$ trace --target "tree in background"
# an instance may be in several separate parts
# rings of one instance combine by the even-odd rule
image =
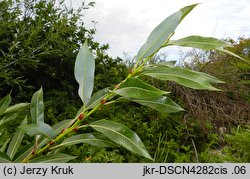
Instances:
[[[0,96],[4,96],[12,90],[12,95],[20,98],[29,99],[35,88],[36,90],[42,85],[45,90],[47,89],[59,91],[66,91],[70,98],[75,96],[76,83],[73,77],[73,72],[74,60],[81,44],[87,39],[96,56],[97,69],[96,73],[98,74],[96,80],[100,88],[107,85],[113,84],[121,79],[121,72],[117,67],[120,63],[121,59],[112,59],[106,53],[109,45],[102,45],[92,39],[96,29],[87,29],[82,19],[82,15],[85,10],[94,5],[94,3],[84,4],[77,9],[69,8],[65,5],[63,0],[57,1],[30,0],[18,1],[6,0],[1,2],[0,7],[0,79]],[[108,74],[113,74],[111,78],[107,79]],[[30,94],[27,94],[27,88],[32,91]]]

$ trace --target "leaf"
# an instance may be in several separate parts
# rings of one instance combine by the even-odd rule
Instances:
[[[167,45],[174,45],[186,47],[191,47],[198,48],[202,49],[207,50],[215,49],[223,47],[230,47],[230,45],[225,42],[211,37],[194,36],[191,36],[187,37],[177,40],[170,41]]]
[[[56,134],[57,135],[70,124],[72,120],[65,120],[61,121],[52,126],[52,127]],[[43,138],[39,143],[37,147],[37,149],[41,148],[42,147],[50,141],[51,140],[47,138]]]
[[[0,116],[4,114],[5,111],[8,107],[11,102],[11,98],[10,94],[6,95],[5,97],[0,100]]]
[[[31,101],[30,107],[32,122],[34,124],[44,123],[44,110],[43,95],[43,91],[41,87],[38,91],[33,94]]]
[[[0,150],[0,152],[5,152],[11,138],[8,138],[1,147]]]
[[[128,78],[127,80],[120,85],[119,89],[115,90],[114,93],[115,93],[122,96],[126,98],[135,98],[144,99],[161,96],[161,95],[169,93],[160,90],[150,85],[145,83],[141,80],[137,78]]]
[[[8,155],[0,151],[0,163],[11,163],[12,162]]]
[[[6,114],[14,112],[21,110],[29,105],[29,103],[18,103],[20,104],[16,104],[12,106],[8,107],[4,113]]]
[[[20,128],[25,131],[28,135],[33,136],[37,135],[41,135],[47,138],[51,139],[55,137],[57,135],[54,129],[49,125],[45,123],[41,123],[37,124],[30,124],[22,125]]]
[[[180,84],[181,85],[194,89],[212,90],[216,91],[220,90],[211,85],[210,83],[224,83],[218,79],[217,78],[207,74],[186,69],[180,68],[181,67],[165,66],[156,66],[154,67],[145,68],[141,75],[145,75],[158,79],[163,80],[174,81]]]
[[[28,145],[24,147],[19,150],[14,158],[14,162],[20,162],[30,154],[34,147],[34,143],[32,143],[28,144]],[[56,133],[57,136],[63,129],[67,127],[72,120],[64,120],[59,122],[53,126],[52,127]],[[46,138],[42,138],[37,147],[38,150],[40,148],[47,144],[50,140],[51,139]]]
[[[19,149],[15,156],[13,160],[14,160],[15,163],[19,163],[23,161],[22,160],[26,158],[32,151],[34,148],[34,142],[32,142],[27,145],[23,147],[20,148],[22,149]]]
[[[90,125],[93,129],[101,133],[107,137],[114,142],[131,151],[145,157],[150,159],[153,160],[145,147],[143,143],[136,133],[131,130],[124,125],[123,125],[119,123],[106,120],[101,120],[91,123]]]
[[[244,61],[248,63],[250,62],[248,61],[247,60],[243,58],[228,50],[221,48],[217,48],[219,49],[215,49],[217,50],[227,54],[231,55]]]
[[[101,90],[94,94],[91,98],[87,105],[87,109],[91,109],[98,105],[106,96],[108,93],[108,88],[105,88]]]
[[[76,58],[75,66],[74,71],[75,78],[79,85],[79,89],[78,92],[79,96],[84,104],[86,105],[89,101],[91,97],[93,89],[94,82],[94,78],[95,64],[94,57],[92,53],[89,49],[87,43],[87,41],[85,41]]]
[[[50,154],[43,156],[38,157],[31,160],[30,163],[65,163],[71,160],[76,158],[75,156],[71,156],[66,154],[57,153],[55,154]]]
[[[165,45],[168,45],[166,46],[175,45],[185,47],[190,47],[197,48],[205,50],[212,50],[212,49],[223,52],[238,58],[245,61],[246,60],[230,51],[223,49],[226,47],[232,47],[232,46],[223,41],[219,40],[215,38],[210,37],[194,36],[190,36],[180,39],[171,41]]]
[[[183,111],[184,109],[182,108],[177,104],[169,98],[165,96],[161,96],[161,97],[149,99],[135,99],[137,100],[132,99],[130,100],[136,102],[142,105],[147,106],[158,111],[162,113],[171,113]]]
[[[12,114],[6,115],[0,120],[0,128],[1,128],[9,122],[15,119],[19,116],[17,113],[16,113]]]
[[[94,146],[103,147],[115,147],[116,145],[116,144],[109,140],[110,139],[106,137],[101,134],[95,133],[85,133],[87,134],[83,134],[75,135],[66,139],[60,144],[55,147],[58,148],[56,147],[68,146],[83,143],[89,144]]]
[[[179,24],[189,12],[191,12],[194,7],[198,5],[199,4],[192,4],[194,5],[187,6],[185,7],[173,14],[168,17],[155,28],[151,33],[147,39],[146,43],[141,47],[137,55],[136,56],[136,62],[138,63],[145,58],[146,58],[154,54],[170,39],[173,34],[175,30]]]
[[[25,133],[22,130],[18,129],[17,130],[12,138],[12,139],[8,147],[7,152],[7,154],[12,160],[18,150],[19,147],[23,139]],[[27,124],[27,117],[26,117],[21,124],[22,125]]]

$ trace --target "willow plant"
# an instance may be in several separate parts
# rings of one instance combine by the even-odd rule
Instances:
[[[174,63],[169,62],[158,64],[148,64],[147,62],[161,49],[170,46],[175,46],[192,47],[207,50],[217,50],[241,58],[235,54],[225,49],[225,47],[229,47],[230,45],[220,40],[211,37],[191,36],[177,40],[171,40],[176,28],[181,22],[198,4],[194,4],[183,8],[168,17],[155,28],[151,33],[144,44],[140,49],[135,57],[136,63],[126,78],[113,88],[105,88],[92,95],[94,83],[95,63],[95,58],[88,46],[87,40],[83,45],[78,54],[76,59],[74,72],[75,78],[79,85],[78,93],[83,104],[73,120],[64,120],[52,126],[49,125],[44,122],[44,111],[43,92],[42,88],[33,95],[30,105],[31,119],[31,123],[25,118],[13,136],[5,152],[0,152],[0,162],[67,162],[77,157],[59,153],[57,149],[67,146],[83,143],[101,147],[123,147],[130,151],[147,158],[153,160],[143,143],[137,134],[122,124],[105,119],[97,120],[91,123],[85,124],[90,116],[105,105],[110,105],[116,102],[131,101],[149,107],[162,113],[172,113],[185,110],[167,96],[171,92],[160,90],[153,86],[142,81],[140,77],[147,76],[165,81],[172,81],[189,88],[200,90],[209,90],[218,91],[220,90],[211,85],[211,83],[223,83],[218,79],[210,75],[200,72],[184,69],[174,65]],[[0,115],[4,115],[10,112],[12,106],[8,108],[10,96],[2,99],[0,103]],[[26,132],[30,136],[34,136],[34,141],[27,145],[21,148],[20,145]],[[93,133],[76,133],[82,128],[92,128]],[[27,106],[27,104],[23,104],[21,107]],[[67,135],[72,133],[73,131],[75,135]]]

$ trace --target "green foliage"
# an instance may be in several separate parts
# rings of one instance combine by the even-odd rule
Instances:
[[[77,98],[74,92],[76,84],[71,75],[74,69],[75,78],[79,86],[78,94],[84,104],[69,121],[65,119],[51,127],[49,124],[44,123],[44,105],[42,88],[33,94],[31,101],[31,118],[32,124],[27,124],[27,118],[20,126],[21,131],[17,131],[9,144],[8,142],[2,144],[2,149],[4,153],[8,145],[7,156],[3,153],[0,157],[1,161],[24,162],[67,162],[71,160],[79,160],[74,156],[60,153],[83,143],[101,147],[116,147],[125,156],[128,162],[135,160],[152,162],[153,159],[138,134],[129,128],[134,122],[123,124],[117,121],[122,119],[111,117],[108,121],[103,115],[97,120],[99,110],[111,104],[122,101],[120,96],[128,101],[136,102],[162,113],[178,112],[184,110],[168,97],[168,93],[142,81],[144,75],[163,80],[169,80],[194,89],[218,90],[209,83],[222,83],[217,78],[200,72],[184,69],[168,64],[146,65],[150,60],[161,48],[173,45],[188,46],[222,51],[237,57],[234,53],[222,48],[230,46],[218,39],[194,36],[170,42],[176,28],[197,4],[187,6],[168,17],[154,29],[136,56],[136,64],[127,76],[120,75],[117,66],[119,59],[115,60],[108,57],[105,53],[107,46],[102,46],[92,41],[94,32],[78,25],[83,23],[80,19],[82,9],[74,10],[56,6],[54,1],[40,1],[28,0],[20,2],[4,1],[2,6],[5,11],[1,17],[4,24],[11,16],[10,10],[13,5],[17,7],[13,14],[13,28],[7,39],[6,49],[1,50],[1,73],[5,71],[6,75],[0,76],[4,81],[1,87],[13,88],[17,84],[20,88],[32,85],[33,89],[42,84],[45,89],[51,88],[61,95],[62,88],[68,92],[65,96],[70,96],[72,101]],[[150,151],[156,150],[154,158],[160,162],[191,162],[195,156],[198,162],[197,150],[201,145],[196,146],[194,139],[199,140],[199,136],[192,135],[195,129],[189,130],[185,120],[185,125],[180,125],[173,127],[177,122],[174,122],[167,134],[159,137],[159,142],[151,132],[145,136],[145,131],[139,131],[145,138],[149,137],[158,142],[157,148],[149,142]],[[107,83],[100,82],[100,75],[107,71],[102,69],[107,66],[115,73],[114,84],[112,80]],[[0,101],[0,113],[4,114],[10,103],[10,95]],[[155,131],[153,123],[144,120],[143,124],[147,131]],[[34,138],[22,146],[24,136],[23,131]],[[100,150],[99,154],[108,153],[111,158],[116,152]],[[125,149],[129,150],[137,155],[128,156]],[[4,121],[13,120],[16,116],[8,116]],[[123,161],[123,157],[117,157],[112,161]],[[170,128],[166,129],[156,125],[163,133]],[[25,73],[21,77],[19,69],[23,69]],[[100,83],[94,88],[94,79]],[[95,160],[108,160],[108,157],[100,158]],[[61,101],[56,101],[54,106],[60,105]],[[79,44],[84,44],[78,52]],[[21,139],[17,143],[13,140],[17,138]],[[105,78],[109,80],[110,71]],[[166,113],[164,118],[171,119]],[[165,136],[172,135],[170,140]],[[98,92],[92,96],[93,90]],[[78,130],[80,134],[74,135]],[[16,95],[18,90],[14,88]],[[129,119],[135,119],[135,115]],[[90,161],[86,157],[84,161]],[[137,128],[141,127],[139,122]],[[20,8],[21,4],[25,8]],[[111,88],[107,88],[110,83]],[[0,32],[0,40],[2,39]],[[89,40],[89,48],[87,42]],[[15,109],[19,109],[20,105]],[[13,111],[13,108],[8,111]]]
[[[227,143],[229,144],[229,148],[232,152],[234,157],[238,159],[240,159],[241,162],[250,162],[250,150],[249,152],[250,144],[250,129],[248,126],[247,128],[242,130],[236,131],[231,135],[227,135],[226,138]]]
[[[146,43],[141,47],[136,56],[136,62],[137,64],[143,60],[144,59],[154,55],[166,42],[167,44],[169,40],[172,36],[176,28],[189,12],[191,12],[193,8],[197,6],[197,4],[193,4],[193,5],[185,7],[173,14],[168,17],[155,28],[151,33],[147,39]]]
[[[142,72],[143,75],[147,75],[154,78],[162,80],[174,81],[184,86],[194,89],[200,89],[219,90],[215,88],[209,83],[223,83],[223,82],[214,77],[204,73],[189,70],[180,68],[181,67],[175,67],[168,65],[164,64],[163,66],[159,66],[159,65],[151,67],[150,67]]]
[[[95,64],[94,57],[92,53],[89,49],[88,47],[87,40],[83,45],[83,46],[80,50],[76,58],[75,65],[75,71],[74,69],[75,78],[79,85],[79,88],[78,93],[81,99],[85,106],[88,103],[92,95],[93,88],[94,84],[94,78]]]
[[[110,121],[104,119],[102,120],[96,121],[90,124],[90,128],[91,127],[99,132],[100,132],[111,140],[125,148],[131,151],[147,158],[152,159],[148,152],[143,143],[137,134],[125,126],[119,123]]]

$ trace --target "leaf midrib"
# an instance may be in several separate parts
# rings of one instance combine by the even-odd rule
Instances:
[[[105,129],[114,133],[118,134],[120,136],[124,137],[126,139],[135,146],[136,146],[137,150],[142,151],[139,149],[141,148],[137,146],[134,142],[124,135],[120,133],[119,133],[116,131],[115,131],[103,126],[99,126],[94,124],[95,125],[91,124],[90,126],[96,126],[94,127]],[[145,150],[143,145],[142,148],[144,151]],[[146,151],[142,152],[144,153]],[[109,138],[108,135],[107,137]]]
[[[158,39],[160,39],[165,33],[165,31],[163,32],[158,36],[160,38],[158,38],[154,41],[153,42],[145,51],[140,57],[140,58],[137,59],[137,61],[141,61],[143,58],[146,53],[148,53],[148,52],[152,47],[153,46],[157,43]],[[172,34],[175,32],[173,30],[173,33],[172,31],[166,40],[168,40],[168,39],[171,35]],[[173,15],[179,12],[181,11],[177,11],[177,12],[173,14]],[[181,18],[180,16],[179,21],[180,23]],[[178,23],[176,27],[173,29],[177,29],[175,28],[177,27],[179,23]],[[147,44],[148,40],[148,38],[146,41]],[[174,23],[173,21],[171,25]],[[177,18],[178,17],[174,18],[177,19]]]
[[[135,87],[126,87],[116,90],[117,91],[125,90],[129,89],[127,90],[133,89],[140,90],[146,92],[156,93],[161,94],[166,94],[169,92],[165,92],[160,90],[153,90],[155,91],[151,90],[148,90],[143,88]]]
[[[154,74],[158,75],[156,74],[161,75],[172,76],[185,79],[194,83],[205,87],[213,88],[215,88],[210,85],[205,85],[203,83],[199,83],[194,80],[188,78],[184,76],[180,76],[172,74],[168,74],[158,73],[146,73],[145,75],[151,76],[150,75],[150,74]],[[209,81],[206,77],[207,80],[205,81],[209,83],[207,84],[209,84],[210,80]],[[177,82],[179,83],[178,80]],[[155,78],[157,78],[156,76]]]
[[[161,105],[172,108],[177,108],[181,110],[183,110],[183,109],[177,106],[175,106],[163,103],[151,101],[144,100],[140,99],[142,100],[134,100],[132,101],[139,102],[143,102],[156,104]]]

